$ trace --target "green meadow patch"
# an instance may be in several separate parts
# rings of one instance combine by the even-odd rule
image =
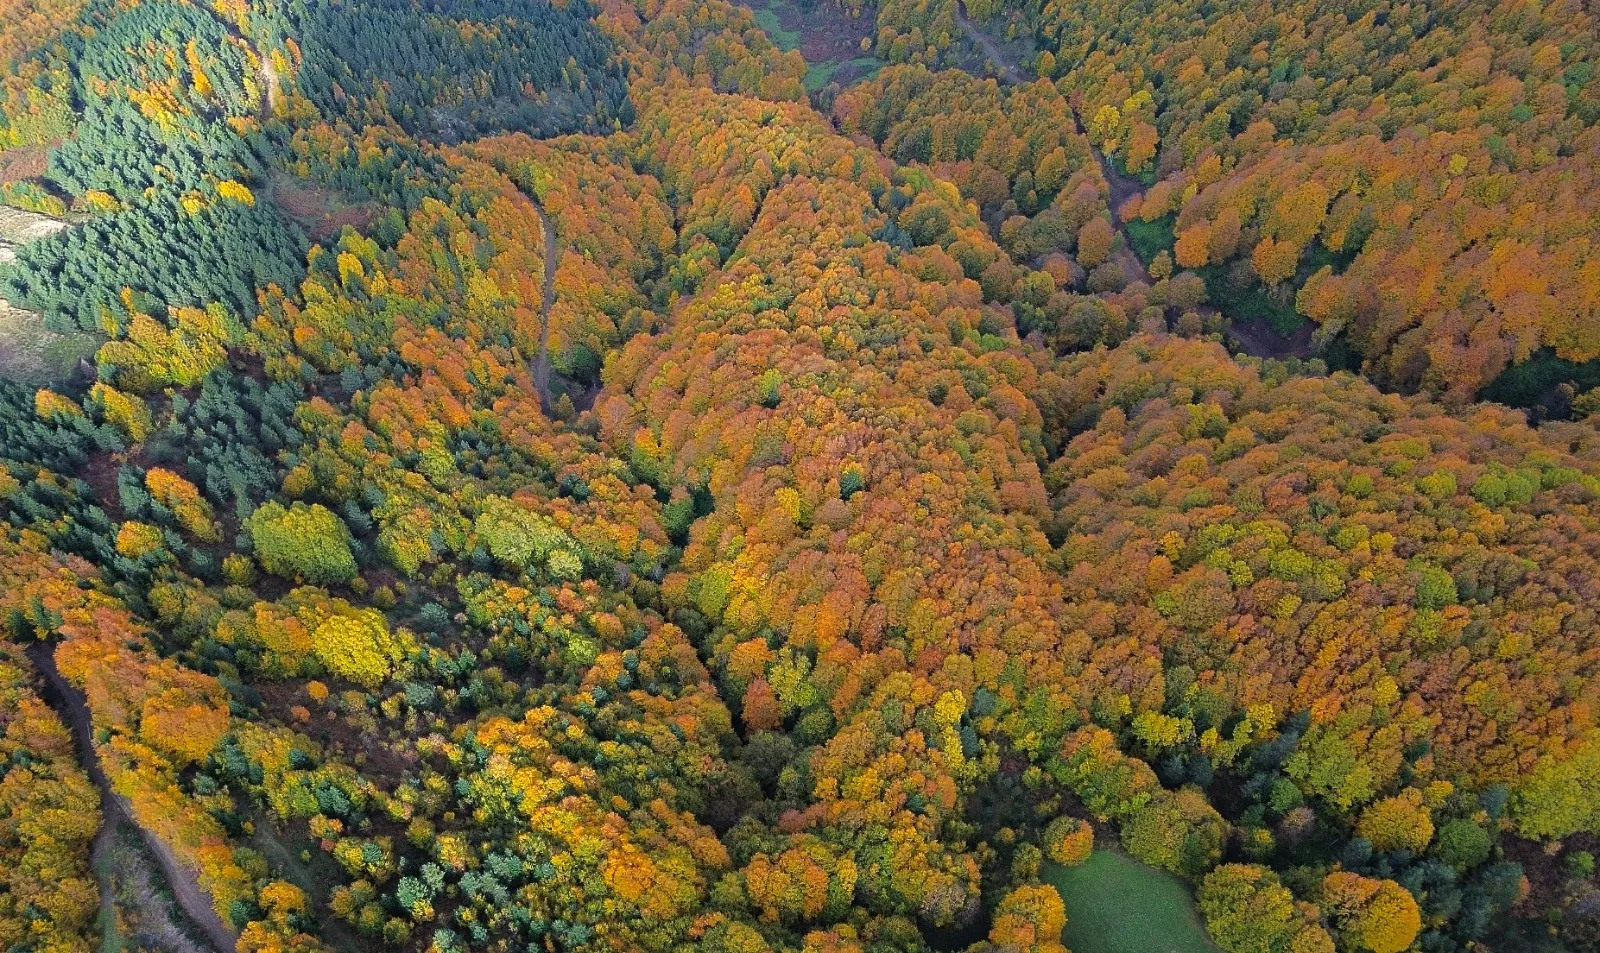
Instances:
[[[1188,886],[1172,875],[1139,862],[1116,850],[1096,850],[1083,865],[1073,868],[1047,864],[1041,878],[1056,888],[1064,898],[1067,920],[1062,942],[1074,953],[1220,953],[1207,935]]]

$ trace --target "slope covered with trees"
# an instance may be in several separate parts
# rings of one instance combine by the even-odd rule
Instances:
[[[1592,255],[1594,122],[1600,117],[1594,12],[1577,1],[1533,7],[1516,3],[1277,5],[1257,2],[1125,4],[1034,3],[973,3],[966,10],[991,32],[1017,38],[1035,50],[1026,66],[1072,101],[1088,137],[1124,172],[1143,179],[1151,191],[1116,211],[1143,225],[1153,248],[1163,243],[1179,267],[1202,269],[1215,302],[1270,321],[1286,334],[1309,319],[1319,348],[1388,387],[1468,401],[1512,365],[1538,360],[1537,378],[1558,381],[1563,367],[1594,360],[1595,292]],[[867,4],[888,43],[905,16],[898,3]],[[928,56],[938,62],[963,40],[959,30],[927,32]]]
[[[1541,424],[1468,398],[1502,365],[1552,347],[1581,358],[1590,229],[1581,218],[1588,120],[1582,34],[1547,11],[1298,12],[1305,44],[1278,9],[878,4],[878,42],[900,66],[811,104],[802,56],[780,51],[745,7],[722,3],[159,3],[35,7],[4,29],[7,147],[53,147],[32,185],[73,210],[76,227],[20,251],[4,294],[101,340],[90,372],[39,391],[0,381],[0,853],[0,933],[18,950],[86,949],[97,900],[87,855],[98,799],[74,757],[103,774],[200,938],[245,953],[375,950],[1058,953],[1076,901],[1053,870],[1117,849],[1188,884],[1212,940],[1227,953],[1450,953],[1531,922],[1576,950],[1593,941],[1600,768],[1596,622],[1600,440],[1593,418]],[[1362,354],[1370,380],[1317,361],[1235,360],[1211,340],[1243,294],[1317,320],[1325,345]],[[1538,138],[1514,103],[1496,142],[1436,106],[1478,43],[1496,96],[1517,97],[1506,77],[1563,69]],[[1036,43],[1035,80],[1002,83],[952,70],[966,15]],[[83,698],[41,700],[36,661]],[[1497,115],[1464,86],[1451,108]],[[1371,76],[1334,76],[1335,55]]]

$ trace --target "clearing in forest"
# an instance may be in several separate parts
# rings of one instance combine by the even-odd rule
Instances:
[[[1188,887],[1176,877],[1132,859],[1118,850],[1096,850],[1083,865],[1071,868],[1048,864],[1041,877],[1063,895],[1067,919],[1062,941],[1074,953],[1220,953],[1205,932]]]
[[[753,11],[757,23],[782,50],[799,49],[809,66],[804,82],[807,91],[815,93],[832,82],[837,82],[841,88],[875,75],[886,63],[862,48],[862,40],[872,37],[874,20],[870,16],[852,17],[836,4],[820,0],[739,0]]]

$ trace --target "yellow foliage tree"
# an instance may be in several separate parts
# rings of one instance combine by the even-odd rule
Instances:
[[[383,616],[375,610],[351,610],[328,616],[312,633],[314,654],[331,673],[370,689],[378,686],[388,677],[401,656],[399,644],[391,633]]]
[[[1262,281],[1270,285],[1279,284],[1293,276],[1301,251],[1300,247],[1290,242],[1277,240],[1270,236],[1264,236],[1252,252],[1251,262]]]
[[[214,304],[206,308],[178,308],[173,311],[171,329],[149,314],[134,313],[128,326],[126,339],[105,342],[98,353],[97,363],[116,367],[119,372],[118,380],[131,390],[145,392],[171,385],[190,387],[197,385],[211,372],[226,361],[224,343],[228,339],[230,319],[220,305]]]
[[[1373,803],[1362,812],[1356,827],[1357,834],[1371,842],[1376,851],[1389,851],[1405,849],[1417,854],[1424,851],[1433,837],[1434,827],[1428,807],[1424,805],[1422,792],[1415,788],[1407,788],[1399,794]]]
[[[203,541],[214,542],[221,538],[211,506],[200,494],[196,487],[181,476],[163,468],[152,468],[146,475],[146,485],[153,498],[172,512],[180,525],[186,530]]]
[[[174,688],[147,700],[143,705],[140,723],[140,735],[145,741],[171,755],[182,763],[198,763],[207,757],[229,729],[229,713],[227,709],[197,697],[193,693]]]
[[[1090,822],[1069,816],[1055,818],[1044,830],[1042,841],[1046,856],[1053,862],[1067,866],[1077,866],[1087,861],[1093,850],[1094,830]]]
[[[126,394],[103,382],[97,382],[91,389],[89,397],[101,407],[105,420],[136,442],[144,440],[154,430],[151,412],[143,400],[134,395]]]
[[[998,948],[1019,953],[1067,953],[1059,938],[1066,924],[1066,913],[1061,897],[1053,887],[1040,885],[1019,887],[1007,895],[998,906],[989,936],[990,941]]]
[[[1335,871],[1323,879],[1322,890],[1324,907],[1330,911],[1339,930],[1340,947],[1348,951],[1369,951],[1373,953],[1399,953],[1409,947],[1421,928],[1420,909],[1411,894],[1394,881],[1369,878],[1346,871]]]

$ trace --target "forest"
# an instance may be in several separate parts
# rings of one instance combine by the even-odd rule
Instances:
[[[0,379],[0,933],[17,953],[687,953],[1149,953],[1441,953],[1600,950],[1600,264],[1597,21],[1579,0],[1325,3],[814,0],[817,30],[849,20],[875,67],[818,84],[805,56],[732,1],[0,0],[0,353],[42,346],[46,381]]]

